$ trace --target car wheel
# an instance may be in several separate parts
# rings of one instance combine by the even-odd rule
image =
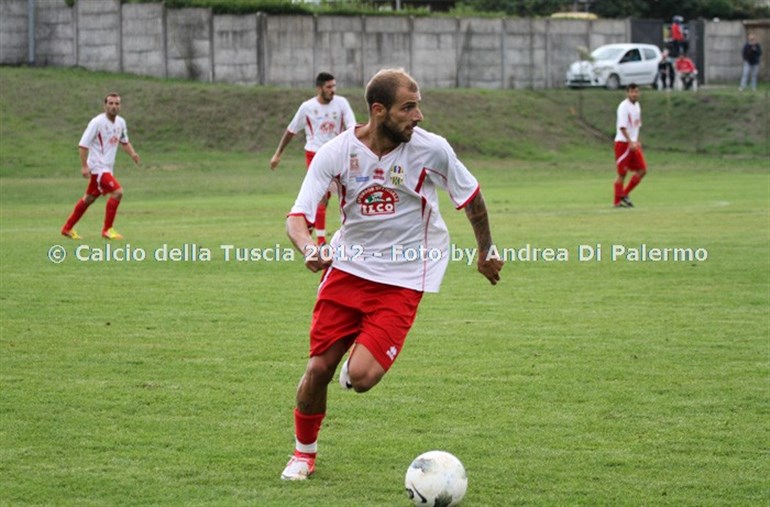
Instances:
[[[611,74],[608,78],[606,82],[606,88],[610,90],[617,90],[620,86],[620,82],[619,77],[615,74]]]

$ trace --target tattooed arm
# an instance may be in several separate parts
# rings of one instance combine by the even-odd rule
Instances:
[[[477,265],[478,271],[483,275],[494,285],[500,280],[500,272],[504,263],[501,259],[495,257],[487,259],[489,252],[493,245],[486,204],[480,191],[465,207],[466,215],[473,229],[477,243],[479,255]]]

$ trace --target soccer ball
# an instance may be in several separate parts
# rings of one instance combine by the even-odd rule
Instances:
[[[458,458],[447,452],[434,450],[422,454],[413,460],[406,472],[405,481],[406,492],[408,496],[416,506],[445,507],[453,507],[459,504],[467,491],[467,476],[464,467]]]

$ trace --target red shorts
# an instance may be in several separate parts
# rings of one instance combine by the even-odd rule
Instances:
[[[98,175],[91,174],[88,186],[86,190],[86,194],[96,197],[114,192],[122,188],[118,181],[114,177],[111,173],[102,173]]]
[[[632,152],[629,148],[629,143],[625,142],[615,141],[615,156],[618,175],[625,176],[628,170],[636,171],[639,170],[646,170],[646,164],[641,146]]]
[[[423,294],[419,291],[370,281],[330,267],[321,284],[313,313],[310,335],[310,356],[316,356],[321,354],[339,340],[344,340],[348,346],[355,343],[364,345],[386,371],[391,367],[402,347],[415,318],[418,306]]]
[[[306,151],[305,150],[306,160],[306,166],[308,169],[314,157],[316,152]]]

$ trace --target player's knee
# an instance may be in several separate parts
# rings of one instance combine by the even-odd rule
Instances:
[[[384,372],[375,371],[371,369],[356,369],[351,367],[349,371],[350,378],[350,382],[356,392],[361,393],[367,392],[379,383],[383,376]]]
[[[305,376],[307,380],[314,384],[327,384],[331,382],[336,368],[328,362],[314,356],[309,362],[306,369]]]
[[[111,193],[111,198],[112,198],[119,201],[120,200],[121,200],[123,196],[123,192],[122,189],[119,189]]]

